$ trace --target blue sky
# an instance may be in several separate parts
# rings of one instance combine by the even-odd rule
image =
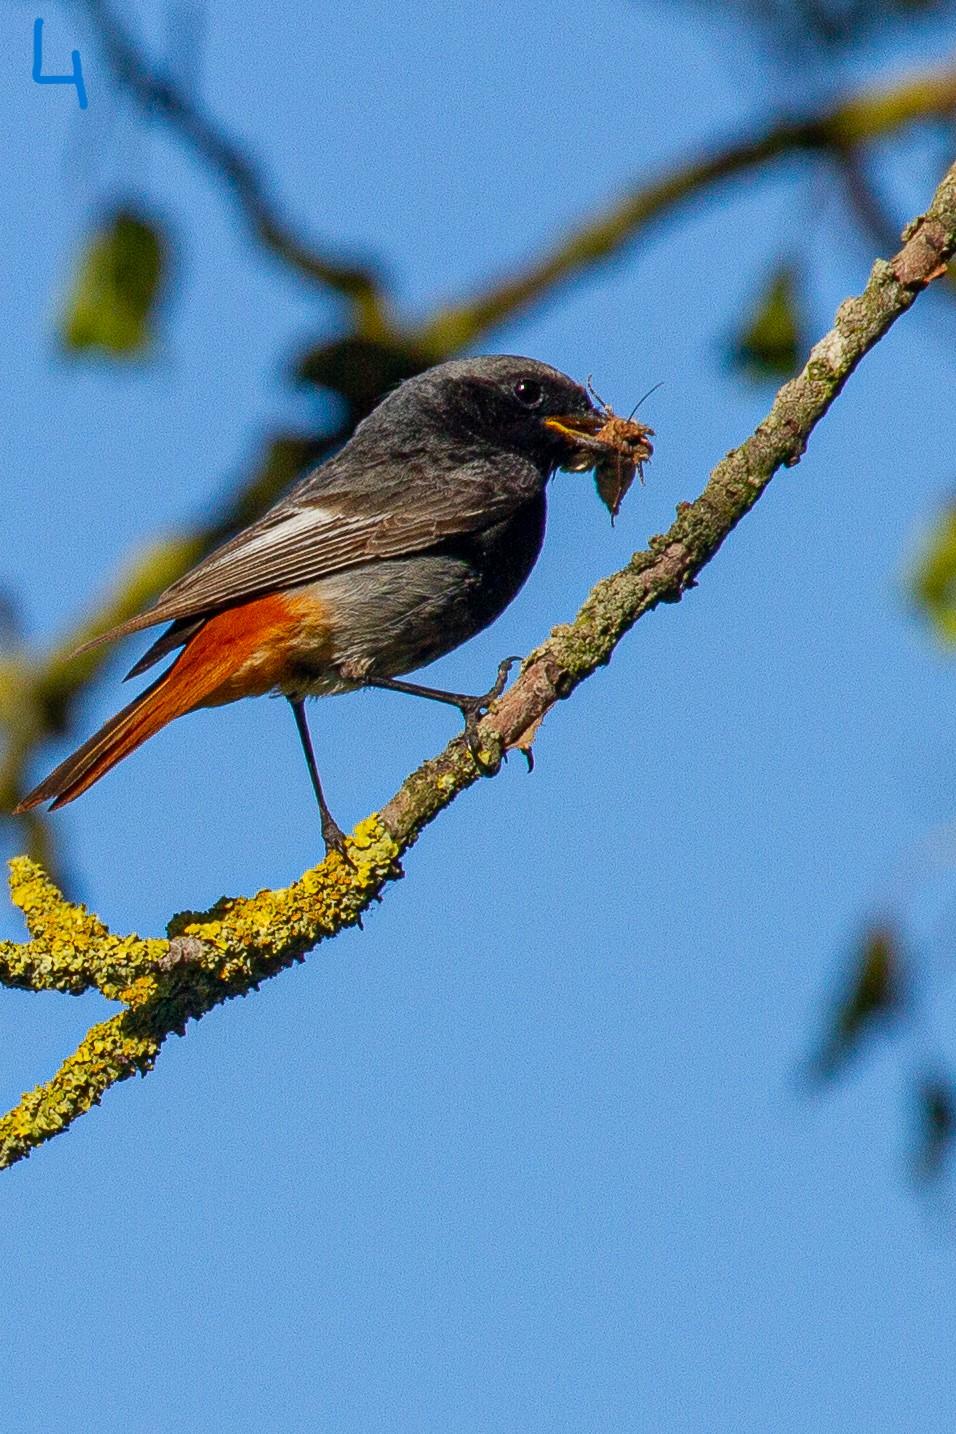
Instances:
[[[830,1093],[809,1099],[796,1076],[858,930],[897,892],[900,864],[956,807],[952,666],[905,607],[904,565],[953,486],[952,312],[929,296],[867,359],[796,469],[781,475],[685,600],[642,621],[608,668],[547,719],[530,779],[519,762],[462,798],[409,855],[406,878],[356,932],[170,1042],[152,1076],[113,1090],[101,1108],[3,1179],[1,1379],[17,1433],[76,1431],[590,1432],[943,1431],[953,1427],[956,1258],[952,1219],[906,1181],[906,1078],[941,1051],[956,1059],[948,952],[931,963],[931,1020],[915,1044],[879,1046]],[[114,96],[88,33],[65,5],[44,13],[51,59],[80,46],[91,104],[81,115],[72,91],[29,82],[32,10],[4,14],[0,58],[5,465],[2,579],[38,640],[69,628],[131,549],[202,514],[278,422],[307,432],[322,402],[287,381],[292,356],[340,316],[256,252],[214,182]],[[278,0],[268,10],[217,2],[205,7],[200,93],[214,114],[261,157],[285,210],[309,233],[384,259],[406,311],[424,312],[530,253],[622,187],[770,112],[774,84],[805,103],[826,89],[809,68],[775,72],[745,34],[692,6],[527,4],[497,14],[480,5],[323,7]],[[479,691],[503,655],[528,649],[701,487],[709,467],[759,420],[767,400],[722,365],[736,314],[783,253],[802,257],[816,332],[864,281],[872,255],[804,158],[661,227],[624,258],[494,336],[489,348],[540,357],[595,385],[620,410],[660,381],[644,412],[657,431],[657,457],[612,530],[587,478],[558,476],[544,555],[527,588],[495,628],[430,670],[430,680]],[[58,818],[79,892],[114,928],[158,932],[173,911],[293,879],[320,854],[318,824],[290,718],[281,704],[257,701],[178,722]],[[51,324],[88,222],[117,194],[148,202],[177,235],[176,284],[155,360],[127,373],[58,359]],[[330,801],[341,820],[358,820],[455,731],[454,714],[379,693],[321,703],[312,718]],[[0,1083],[5,1104],[50,1072],[106,1007],[101,1000],[0,992]],[[879,173],[902,216],[927,200],[939,154],[915,137]],[[841,68],[848,84],[933,58],[952,42],[930,29],[910,45],[877,44]],[[87,700],[84,728],[115,710],[131,644]],[[151,43],[164,43],[164,5],[131,9]],[[0,936],[20,934],[16,913],[4,909]]]

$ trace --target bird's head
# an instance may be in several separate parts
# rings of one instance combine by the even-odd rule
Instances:
[[[388,419],[391,431],[416,448],[423,439],[431,444],[437,441],[457,456],[494,457],[507,452],[531,461],[545,477],[561,466],[578,466],[582,440],[592,439],[605,421],[585,388],[555,368],[533,359],[507,355],[493,355],[444,362],[404,382],[375,412]]]
[[[385,398],[357,430],[346,450],[352,458],[361,458],[370,477],[384,466],[394,469],[398,458],[406,475],[414,468],[434,479],[459,479],[470,470],[490,471],[498,482],[516,484],[528,494],[539,490],[555,470],[594,470],[599,494],[614,517],[633,478],[652,453],[648,426],[618,418],[602,403],[595,404],[588,390],[560,371],[535,359],[495,354],[445,362],[404,381]]]

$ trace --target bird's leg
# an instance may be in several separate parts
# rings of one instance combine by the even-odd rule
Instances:
[[[504,690],[511,667],[522,659],[518,657],[508,657],[499,664],[495,683],[485,694],[478,696],[448,692],[393,678],[364,678],[364,685],[371,687],[404,693],[440,702],[458,708],[465,720],[465,737],[473,757],[480,764],[477,729],[480,721]]]
[[[329,809],[323,792],[317,767],[303,700],[289,697],[289,701],[294,715],[315,796],[319,807],[322,833],[327,853],[334,850],[344,858],[349,864],[353,865],[347,851],[344,834],[334,819]]]

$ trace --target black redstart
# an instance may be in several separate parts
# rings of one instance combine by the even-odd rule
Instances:
[[[133,667],[131,677],[181,648],[167,670],[29,793],[16,809],[22,812],[50,798],[54,808],[71,801],[171,720],[191,710],[270,693],[282,693],[292,705],[319,807],[326,846],[344,853],[344,838],[324,801],[304,712],[304,698],[378,686],[451,703],[464,714],[469,734],[503,684],[508,664],[502,664],[497,684],[482,698],[441,692],[397,679],[454,649],[490,624],[516,596],[538,557],[544,533],[547,482],[556,469],[605,466],[622,448],[601,438],[610,414],[595,407],[585,389],[551,366],[518,356],[487,356],[444,363],[403,382],[363,421],[341,451],[294,486],[276,505],[165,590],[148,610],[95,640],[104,641],[162,623],[171,624]],[[630,472],[651,450],[645,440],[631,449]]]

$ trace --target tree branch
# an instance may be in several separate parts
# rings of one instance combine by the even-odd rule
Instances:
[[[170,921],[167,940],[116,936],[83,908],[66,902],[34,863],[21,857],[12,864],[11,895],[26,917],[30,940],[0,943],[0,980],[13,986],[76,992],[94,987],[125,1005],[123,1011],[93,1029],[50,1081],[26,1095],[0,1122],[0,1166],[17,1162],[95,1105],[110,1086],[152,1066],[165,1039],[228,998],[245,994],[338,931],[360,922],[362,911],[401,873],[400,858],[438,813],[482,775],[465,742],[459,738],[412,774],[382,810],[361,822],[349,840],[353,866],[334,853],[288,888],[221,902],[205,913],[184,913]],[[814,348],[802,372],[779,390],[769,414],[748,439],[717,464],[697,501],[681,504],[669,533],[657,536],[621,570],[596,585],[572,624],[556,628],[525,662],[519,677],[480,726],[484,766],[494,766],[511,746],[524,746],[550,709],[610,658],[618,642],[642,615],[662,602],[678,600],[764,490],[779,467],[798,463],[811,433],[862,358],[929,283],[943,273],[956,245],[956,164],[943,179],[928,211],[908,226],[903,247],[891,261],[876,261],[863,294],[840,305],[833,327]]]
[[[889,86],[873,87],[823,112],[781,121],[763,132],[686,163],[652,184],[637,188],[561,240],[552,252],[511,278],[494,283],[470,300],[443,308],[420,324],[401,327],[391,320],[380,283],[369,269],[339,264],[305,245],[278,215],[250,158],[176,87],[170,75],[150,67],[105,0],[82,0],[97,32],[105,56],[118,82],[150,113],[159,113],[231,188],[253,232],[267,249],[305,276],[324,283],[352,301],[356,310],[356,333],[420,352],[423,365],[450,356],[533,304],[542,302],[559,286],[620,252],[652,223],[712,185],[761,166],[784,155],[802,151],[838,151],[876,141],[915,122],[952,115],[956,107],[956,67],[952,63]]]

